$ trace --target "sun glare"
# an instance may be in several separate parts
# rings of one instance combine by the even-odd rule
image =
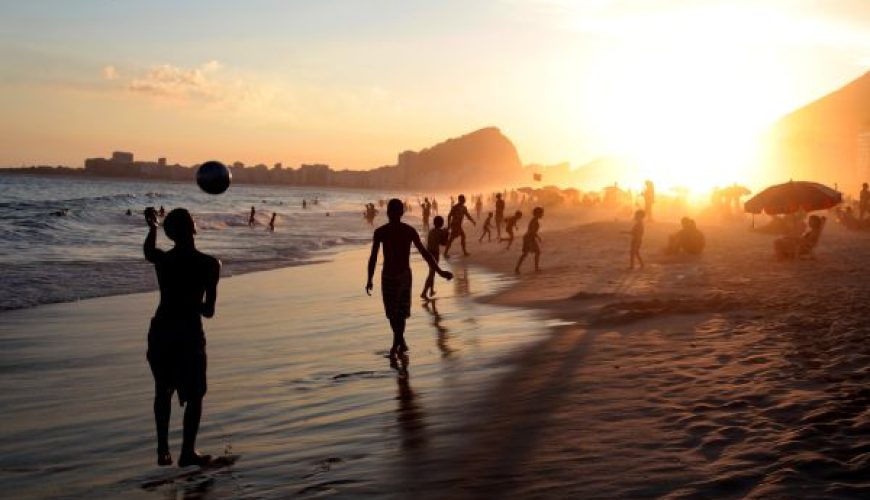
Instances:
[[[733,183],[753,185],[761,180],[754,175],[761,133],[783,110],[782,88],[788,88],[787,67],[773,49],[765,51],[737,41],[726,33],[705,32],[700,24],[678,24],[671,33],[663,31],[660,25],[653,34],[640,29],[629,39],[603,53],[595,65],[596,77],[608,82],[599,88],[595,101],[584,111],[593,113],[601,128],[600,134],[608,150],[629,160],[635,167],[635,179],[623,179],[629,185],[638,185],[646,178],[652,179],[662,188],[685,187],[697,192]]]

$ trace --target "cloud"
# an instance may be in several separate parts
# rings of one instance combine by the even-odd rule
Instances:
[[[116,68],[112,65],[108,65],[103,68],[102,72],[104,79],[109,80],[117,80],[120,76]]]
[[[185,101],[195,101],[218,102],[226,99],[237,90],[232,84],[221,79],[218,74],[223,67],[218,61],[212,60],[194,68],[184,68],[168,64],[157,65],[147,69],[144,73],[134,77],[127,83],[127,89],[133,92]]]

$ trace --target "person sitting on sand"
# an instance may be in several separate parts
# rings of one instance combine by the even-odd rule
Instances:
[[[483,226],[483,230],[478,242],[481,242],[486,235],[488,242],[491,242],[491,228],[493,216],[493,212],[489,212]]]
[[[508,217],[505,221],[505,231],[508,236],[507,238],[499,238],[499,242],[507,241],[508,243],[505,250],[509,250],[514,240],[514,231],[518,226],[518,222],[522,217],[523,215],[521,211],[517,210],[513,216]]]
[[[543,217],[544,211],[540,206],[533,209],[533,216],[528,225],[527,231],[523,238],[523,245],[521,255],[515,267],[515,273],[520,275],[520,267],[526,256],[530,253],[534,253],[534,258],[535,272],[539,272],[540,247],[539,244],[542,240],[539,235],[539,231],[540,225],[539,220]]]
[[[278,214],[274,211],[269,221],[268,228],[269,232],[274,232],[275,230],[275,223],[277,215]]]
[[[381,276],[382,282],[381,288],[384,307],[393,332],[393,341],[390,351],[390,357],[408,350],[404,337],[406,320],[410,315],[410,296],[412,284],[412,275],[409,263],[410,255],[410,246],[413,244],[432,269],[446,279],[450,280],[453,276],[450,272],[442,270],[435,259],[423,245],[417,232],[413,227],[402,222],[403,204],[401,200],[393,198],[387,203],[388,223],[381,226],[374,231],[373,240],[368,266],[368,278],[365,289],[369,296],[373,287],[373,278],[380,246],[383,245],[384,263]]]
[[[183,441],[178,463],[180,467],[207,464],[211,457],[198,454],[195,447],[202,411],[202,400],[207,390],[205,339],[201,318],[214,316],[217,287],[221,264],[219,260],[198,251],[194,245],[195,223],[188,211],[181,207],[169,212],[164,221],[164,233],[176,244],[170,251],[164,251],[156,248],[157,219],[155,214],[146,217],[149,229],[143,248],[145,258],[155,266],[160,292],[160,301],[149,328],[147,357],[155,383],[154,412],[157,435],[157,463],[162,466],[173,464],[169,449],[168,436],[172,394],[177,391],[180,404],[186,406],[183,422]]]
[[[634,215],[634,224],[631,230],[624,233],[631,235],[630,250],[630,265],[629,269],[633,271],[635,264],[635,260],[637,260],[641,269],[644,269],[644,263],[640,253],[640,248],[642,243],[644,232],[644,226],[643,222],[645,215],[645,210],[637,210]]]
[[[446,245],[449,235],[447,230],[443,228],[444,224],[444,219],[440,216],[436,216],[433,220],[434,227],[428,232],[426,245],[427,249],[433,257],[436,262],[439,260],[440,246]],[[428,274],[423,290],[420,296],[425,299],[435,295],[434,284],[434,279],[435,273],[434,269],[430,268]]]
[[[814,258],[814,250],[819,240],[826,221],[826,217],[820,217],[816,215],[811,215],[808,220],[809,229],[800,237],[787,236],[779,238],[774,241],[774,249],[775,255],[778,260],[788,260],[805,257]]]
[[[466,257],[470,255],[467,251],[466,246],[466,236],[462,227],[463,220],[467,218],[476,226],[476,222],[471,216],[466,206],[466,198],[461,193],[458,197],[458,203],[452,206],[447,219],[447,224],[450,231],[450,235],[444,253],[445,259],[449,258],[449,252],[452,242],[459,237],[463,253]]]
[[[705,238],[703,233],[698,229],[694,220],[684,216],[681,221],[681,229],[676,233],[670,236],[668,246],[666,249],[666,254],[674,254],[685,253],[691,255],[698,255],[703,251],[705,244]]]

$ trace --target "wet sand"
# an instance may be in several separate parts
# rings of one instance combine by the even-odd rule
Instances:
[[[766,498],[825,497],[866,498],[870,493],[870,356],[870,311],[866,264],[870,255],[870,235],[846,232],[832,223],[825,230],[815,261],[775,262],[772,257],[773,236],[748,232],[748,225],[703,226],[709,245],[701,257],[667,257],[661,251],[675,224],[649,224],[644,242],[645,270],[628,271],[627,222],[596,223],[549,231],[544,218],[542,273],[532,273],[529,261],[519,284],[487,299],[492,303],[541,309],[572,324],[563,326],[515,359],[515,369],[494,384],[485,412],[467,425],[468,444],[463,453],[446,460],[442,484],[456,498],[644,498]],[[497,272],[512,273],[520,241],[509,254],[492,244],[472,245],[469,262],[485,264]]]
[[[459,422],[481,399],[490,382],[506,370],[498,359],[544,336],[546,322],[535,312],[476,303],[470,297],[506,287],[512,279],[456,262],[454,283],[437,282],[438,298],[427,308],[415,299],[407,335],[412,352],[406,374],[393,368],[384,356],[391,340],[379,293],[367,298],[364,291],[367,248],[336,253],[329,262],[239,276],[221,281],[217,317],[206,322],[209,360],[209,386],[198,448],[207,453],[242,455],[232,467],[203,472],[157,467],[151,404],[152,380],[145,358],[147,324],[158,300],[155,293],[116,296],[0,313],[0,408],[0,489],[5,497],[229,497],[266,498],[338,496],[401,497],[407,473],[430,456],[445,456],[463,442]],[[181,409],[174,403],[170,439],[176,459],[180,445]],[[423,287],[421,259],[414,255],[415,288]]]

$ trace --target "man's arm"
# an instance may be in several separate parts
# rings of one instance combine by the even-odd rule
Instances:
[[[476,226],[476,222],[471,216],[466,206],[465,210],[465,214],[464,214],[472,223],[472,224]]]
[[[438,274],[448,280],[452,279],[453,274],[440,268],[437,262],[431,254],[425,247],[416,231],[413,231],[412,236],[412,242],[431,269],[435,270]]]
[[[377,231],[374,233],[370,257],[368,262],[367,277],[366,292],[369,296],[373,287],[373,276],[375,271],[380,244],[379,233]]]
[[[157,222],[152,219],[147,219],[149,230],[144,243],[143,248],[144,256],[149,262],[156,263],[163,256],[163,251],[156,247]]]
[[[201,312],[202,316],[209,318],[214,317],[217,291],[217,286],[220,275],[221,263],[219,259],[214,259],[211,266],[207,280],[205,294],[205,300],[202,305]]]

